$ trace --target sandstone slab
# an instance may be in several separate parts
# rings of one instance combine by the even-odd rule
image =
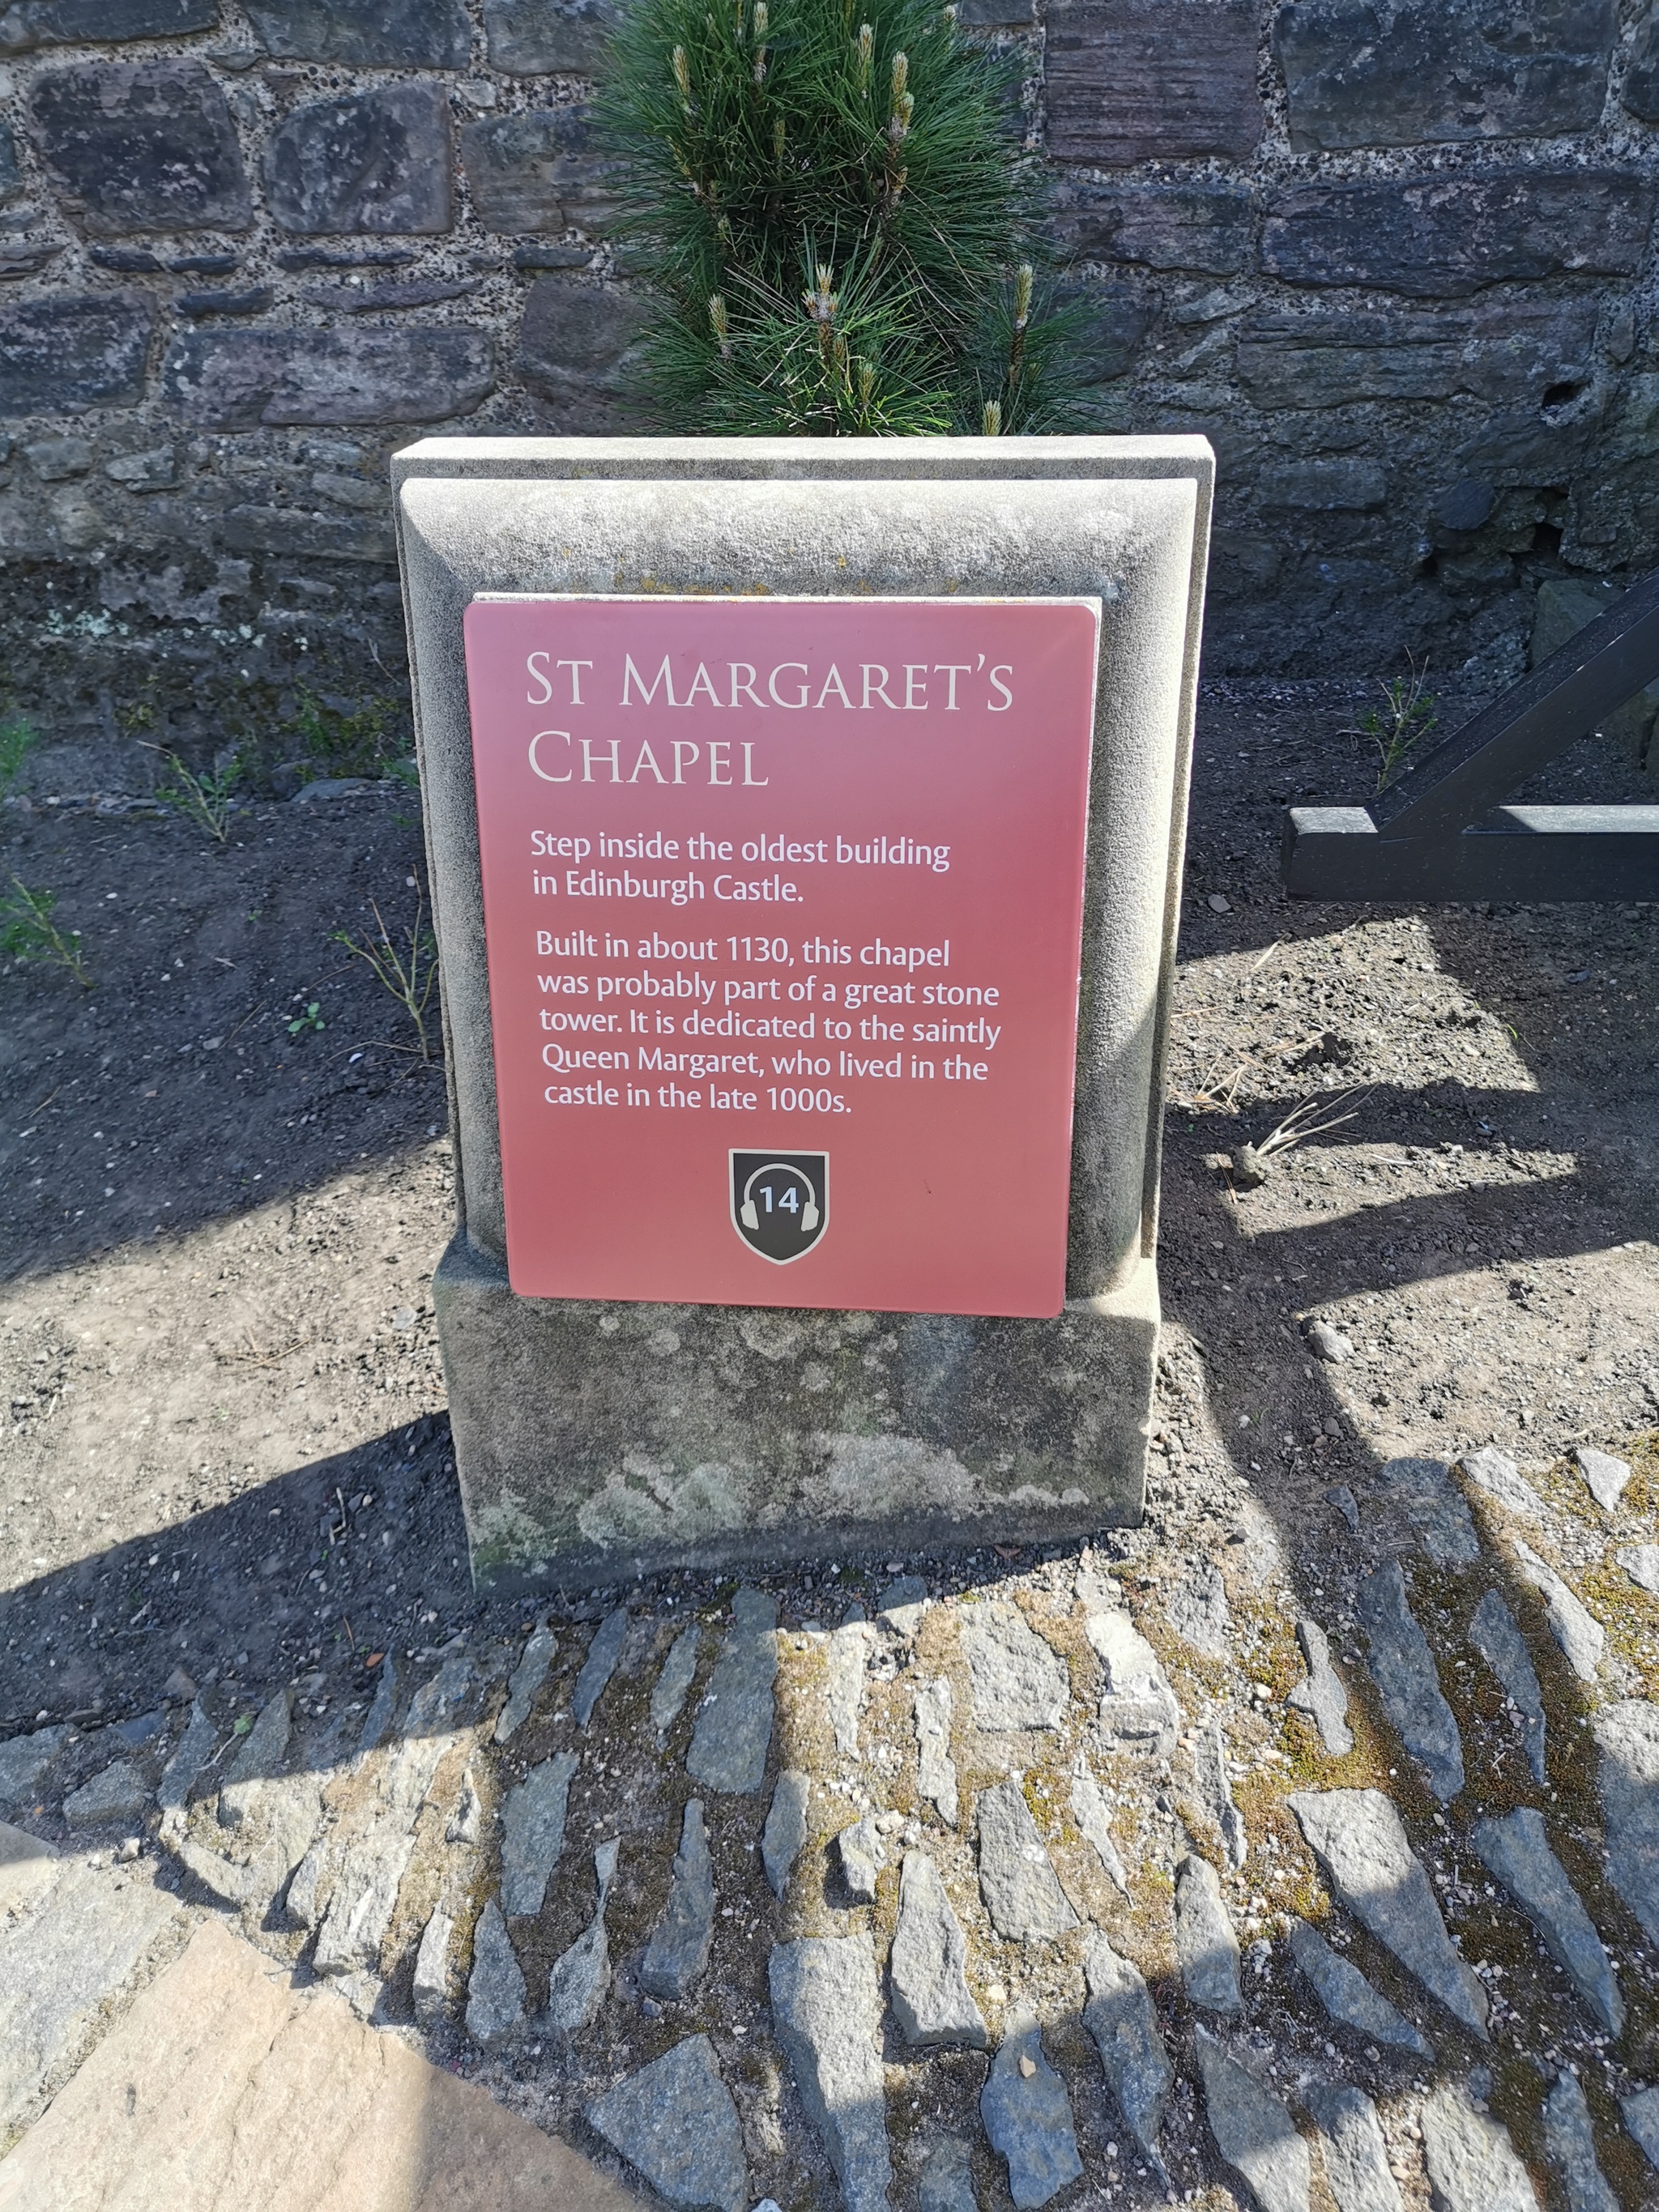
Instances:
[[[827,1692],[830,1718],[837,1751],[843,1759],[854,1759],[858,1757],[860,1718],[866,1692],[866,1667],[875,1642],[874,1631],[864,1619],[861,1609],[854,1608],[856,1618],[849,1618],[829,1638],[826,1653]]]
[[[66,1726],[58,1725],[11,1737],[0,1745],[0,1810],[25,1809],[31,1806],[53,1759],[63,1748],[70,1732]]]
[[[1424,1551],[1436,1565],[1455,1569],[1472,1565],[1479,1556],[1479,1547],[1468,1505],[1453,1484],[1448,1464],[1435,1459],[1406,1456],[1388,1461],[1380,1471],[1379,1480],[1415,1530]]]
[[[1541,1505],[1536,1492],[1522,1475],[1514,1459],[1494,1445],[1487,1445],[1464,1455],[1461,1463],[1465,1473],[1475,1484],[1511,1513],[1536,1524],[1541,1518]]]
[[[117,1759],[64,1799],[64,1817],[70,1827],[96,1826],[116,1822],[131,1823],[140,1817],[149,1802],[149,1787],[143,1776],[130,1761]]]
[[[258,1715],[233,1758],[228,1762],[219,1794],[218,1817],[222,1825],[239,1828],[261,1798],[264,1783],[280,1772],[286,1758],[292,1727],[293,1692],[285,1687],[270,1698]]]
[[[1575,1445],[1571,1457],[1596,1504],[1608,1515],[1616,1512],[1631,1478],[1630,1464],[1589,1445]]]

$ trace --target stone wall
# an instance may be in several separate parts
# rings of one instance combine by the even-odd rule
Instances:
[[[418,431],[610,428],[639,307],[606,234],[613,213],[585,118],[607,0],[11,0],[0,21],[0,552],[8,693],[56,732],[128,744],[146,730],[198,748],[228,726],[280,754],[300,683],[342,704],[403,696],[386,456]],[[1659,0],[960,0],[963,21],[1028,54],[1027,131],[1054,165],[1059,240],[1091,307],[1089,380],[1103,428],[1206,431],[1223,465],[1208,663],[1212,671],[1372,673],[1414,653],[1497,678],[1520,665],[1538,584],[1553,575],[1625,576],[1659,559],[1659,340],[1650,240],[1659,171]]]

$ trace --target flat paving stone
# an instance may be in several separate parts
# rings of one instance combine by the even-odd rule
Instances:
[[[899,1911],[889,1963],[893,2013],[908,2045],[960,2044],[980,2049],[989,2048],[989,2032],[965,1978],[966,1940],[934,1862],[925,1851],[913,1850],[906,1852],[902,1866]]]
[[[685,1765],[690,1777],[709,1790],[726,1794],[750,1794],[763,1787],[774,1718],[774,1687],[777,1668],[775,1600],[751,1589],[740,1589],[732,1599],[732,1620],[698,1710]]]
[[[465,2020],[466,2031],[475,2042],[487,2045],[500,2042],[519,2031],[523,2022],[526,1988],[498,1905],[492,1899],[480,1914],[474,1930],[472,1965],[469,1982]]]
[[[1548,1842],[1542,1814],[1534,1808],[1520,1808],[1501,1819],[1485,1818],[1474,1826],[1469,1841],[1484,1864],[1507,1888],[1538,1929],[1548,1950],[1567,1974],[1601,2025],[1615,2038],[1622,2033],[1626,2010],[1608,1955],[1591,1918]]]
[[[1621,1548],[1613,1554],[1615,1560],[1633,1583],[1650,1595],[1659,1596],[1659,1545],[1644,1544]]]
[[[0,1745],[0,1811],[27,1809],[34,1803],[39,1786],[54,1759],[64,1747],[70,1732],[67,1727],[60,1724],[10,1738]]]
[[[1543,1507],[1536,1492],[1520,1473],[1515,1460],[1498,1448],[1490,1444],[1464,1455],[1461,1462],[1465,1474],[1480,1488],[1513,1514],[1535,1523],[1541,1522]]]
[[[962,2136],[945,2135],[935,2137],[927,2148],[918,2182],[918,2212],[979,2212],[973,2185],[970,2144]]]
[[[694,1679],[699,1654],[700,1630],[695,1622],[682,1631],[671,1645],[653,1688],[649,1702],[649,1717],[660,1743],[678,1720]]]
[[[1478,1605],[1470,1623],[1470,1642],[1495,1675],[1522,1721],[1523,1749],[1534,1778],[1540,1784],[1546,1779],[1547,1719],[1540,1687],[1528,1649],[1509,1606],[1496,1590],[1487,1590]]]
[[[1594,1447],[1582,1444],[1574,1447],[1571,1455],[1577,1469],[1598,1506],[1610,1515],[1617,1510],[1632,1473],[1629,1464]]]
[[[450,1972],[454,1933],[453,1917],[441,1907],[434,1911],[428,1921],[416,1952],[411,1994],[413,2009],[417,2021],[428,2026],[434,2025],[448,2008],[450,1995]]]
[[[507,1698],[495,1723],[494,1740],[498,1745],[507,1742],[526,1722],[557,1655],[558,1638],[550,1622],[542,1622],[533,1629],[509,1680]]]
[[[1429,2058],[1433,2055],[1432,2046],[1351,1961],[1341,1957],[1315,1929],[1299,1919],[1291,1922],[1286,1940],[1294,1963],[1310,1984],[1330,2020],[1376,2043]]]
[[[1222,2045],[1200,2027],[1194,2039],[1210,2130],[1224,2163],[1242,2179],[1262,2212],[1309,2212],[1311,2172],[1309,2149],[1285,2106],[1229,2057]]]
[[[1071,1811],[1079,1830],[1094,1851],[1105,1874],[1126,1896],[1129,1893],[1128,1877],[1111,1831],[1109,1803],[1099,1784],[1080,1762],[1073,1770],[1070,1796]]]
[[[1297,1623],[1297,1639],[1309,1670],[1306,1680],[1291,1691],[1286,1701],[1293,1709],[1304,1712],[1316,1722],[1325,1750],[1333,1756],[1344,1756],[1352,1749],[1353,1737],[1346,1721],[1347,1692],[1331,1661],[1328,1638],[1319,1623],[1304,1615]]]
[[[1436,2212],[1539,2212],[1536,2194],[1504,2125],[1488,2114],[1476,2111],[1468,2090],[1460,2084],[1445,2083],[1426,2096],[1419,2114],[1425,2163]]]
[[[1422,1767],[1435,1795],[1445,1804],[1462,1790],[1465,1778],[1461,1737],[1455,1717],[1442,1692],[1433,1657],[1425,1635],[1410,1610],[1400,1563],[1389,1560],[1359,1583],[1356,1608],[1367,1632],[1369,1666],[1388,1715],[1409,1753]]]
[[[880,1623],[902,1638],[912,1638],[919,1631],[929,1601],[926,1579],[915,1575],[903,1575],[885,1585],[877,1600],[877,1617]]]
[[[1226,1633],[1231,1616],[1224,1582],[1218,1567],[1212,1559],[1205,1559],[1192,1562],[1165,1593],[1164,1615],[1170,1627],[1186,1642],[1207,1657],[1220,1658],[1226,1655]]]
[[[777,1897],[782,1899],[791,1874],[807,1838],[811,1777],[803,1770],[785,1770],[778,1776],[762,1838],[763,1866],[769,1885]]]
[[[1392,1802],[1379,1790],[1345,1790],[1294,1793],[1287,1800],[1310,1847],[1321,1860],[1337,1899],[1457,2018],[1483,2039],[1487,2036],[1488,2003],[1479,1979],[1455,1948],[1423,1866],[1411,1850],[1403,1826]]]
[[[292,1729],[293,1690],[285,1686],[269,1700],[258,1714],[228,1767],[219,1794],[218,1818],[222,1826],[239,1827],[259,1797],[264,1782],[281,1772],[286,1756]]]
[[[131,1823],[141,1818],[151,1798],[149,1785],[140,1771],[126,1760],[116,1760],[64,1800],[64,1818],[72,1828],[91,1827],[118,1822]]]
[[[1387,1462],[1379,1471],[1379,1481],[1413,1528],[1424,1552],[1437,1566],[1455,1569],[1472,1565],[1480,1555],[1480,1547],[1468,1506],[1451,1480],[1449,1467],[1439,1460],[1406,1456]]]
[[[1165,2178],[1161,2147],[1161,2130],[1172,2074],[1150,1992],[1139,1968],[1116,1951],[1103,1933],[1093,1933],[1084,1959],[1088,1996],[1083,2020],[1099,2051],[1103,2069],[1129,2132],[1160,2179]]]
[[[750,2186],[740,2122],[708,2037],[700,2034],[688,2038],[586,2107],[589,2124],[668,2202],[678,2206],[716,2208],[716,2212],[747,2212]]]
[[[597,1704],[614,1674],[626,1641],[629,1625],[629,1610],[624,1606],[617,1607],[605,1616],[592,1639],[572,1693],[572,1714],[578,1726],[585,1729],[589,1726]]]
[[[18,1918],[56,1880],[60,1870],[60,1852],[52,1844],[11,1825],[0,1822],[0,1914]]]
[[[918,1750],[918,1790],[948,1826],[956,1827],[959,1812],[957,1769],[951,1754],[953,1693],[949,1679],[941,1676],[935,1682],[921,1684],[915,1692],[914,1714]]]
[[[1009,2192],[1020,2212],[1042,2204],[1083,2174],[1071,2109],[1063,2081],[1046,2059],[1038,2021],[1028,2009],[1011,2010],[1005,2033],[979,2100],[981,2116],[991,2144],[1007,2162]]]
[[[535,1914],[541,1910],[549,1878],[562,1856],[566,1828],[569,1786],[580,1765],[578,1753],[562,1751],[532,1767],[524,1781],[508,1792],[503,1806],[501,1893],[501,1910],[509,1918]]]
[[[874,1950],[867,1934],[843,1937],[812,1937],[773,1946],[769,1963],[769,1981],[774,2032],[789,2064],[804,2108],[823,2146],[841,2186],[846,2212],[890,2212],[888,2192],[893,2177],[886,2130],[884,2074],[881,2054],[882,1996]]]
[[[612,1980],[605,1917],[618,1861],[619,1840],[612,1838],[598,1845],[593,1859],[598,1892],[594,1917],[573,1945],[555,1961],[550,1972],[547,2002],[539,2022],[550,2033],[569,2039],[592,2023]]]
[[[670,1892],[665,1911],[649,1939],[637,1974],[640,1985],[648,1995],[667,2002],[681,2002],[692,1991],[705,1969],[713,1935],[715,1899],[712,1863],[701,1800],[691,1799],[684,1808],[680,1844],[672,1864]]]
[[[1078,1917],[1061,1887],[1023,1792],[1022,1778],[1016,1775],[980,1795],[977,1808],[980,1888],[988,1912],[999,1934],[1014,1941],[1048,1940],[1078,1925]]]
[[[829,1712],[837,1751],[843,1759],[856,1759],[859,1749],[859,1723],[866,1692],[866,1668],[875,1643],[874,1631],[865,1620],[860,1608],[854,1608],[857,1617],[847,1620],[827,1640],[827,1682]]]
[[[1324,2082],[1310,2087],[1304,2100],[1320,2131],[1326,2174],[1340,2212],[1401,2212],[1401,2197],[1389,2166],[1386,2143],[1374,2104],[1362,2092],[1350,2085]]]
[[[1585,2096],[1578,2080],[1564,2067],[1543,2106],[1542,2127],[1546,2155],[1558,2175],[1569,2212],[1619,2212],[1619,2200],[1605,2179],[1597,2160],[1594,2131]]]
[[[313,1972],[324,1977],[378,1970],[384,1938],[392,1921],[400,1886],[414,1850],[413,1832],[393,1822],[381,1822],[349,1844],[313,1953]]]
[[[975,1723],[985,1731],[1057,1729],[1063,1719],[1070,1695],[1069,1674],[1063,1659],[1033,1630],[1018,1607],[1007,1601],[992,1601],[963,1608],[958,1615],[958,1633],[968,1663]]]
[[[1514,1546],[1525,1578],[1539,1591],[1546,1601],[1547,1623],[1553,1638],[1578,1679],[1594,1684],[1605,1651],[1606,1633],[1562,1577],[1529,1546],[1517,1539]]]
[[[1605,1706],[1591,1717],[1591,1729],[1601,1753],[1598,1782],[1606,1827],[1606,1848],[1608,1877],[1652,1942],[1659,1945],[1659,1705],[1633,1698]]]
[[[1190,2002],[1203,2009],[1227,2016],[1243,2011],[1238,1981],[1240,1948],[1221,1893],[1218,1875],[1206,1860],[1191,1852],[1179,1863],[1176,1881],[1176,1949],[1184,1986]]]
[[[1628,2130],[1656,2171],[1659,2171],[1659,2086],[1649,2087],[1620,2100],[1620,2112]]]
[[[1097,1716],[1102,1737],[1111,1747],[1162,1759],[1173,1754],[1180,1730],[1181,1711],[1160,1661],[1125,1610],[1102,1607],[1085,1616],[1085,1634],[1102,1666],[1103,1685]]]
[[[198,1698],[192,1704],[188,1722],[179,1744],[163,1770],[156,1791],[157,1806],[163,1814],[182,1812],[187,1806],[191,1793],[211,1758],[217,1741],[217,1731]]]
[[[1228,1769],[1227,1738],[1218,1717],[1212,1717],[1207,1727],[1200,1730],[1194,1750],[1194,1771],[1200,1799],[1219,1832],[1229,1867],[1236,1870],[1245,1865],[1249,1854],[1248,1838],[1243,1817],[1234,1800]]]
[[[878,1873],[886,1862],[886,1851],[876,1826],[876,1815],[868,1812],[857,1821],[842,1829],[836,1838],[837,1858],[842,1878],[850,1896],[859,1904],[872,1904],[876,1899]]]

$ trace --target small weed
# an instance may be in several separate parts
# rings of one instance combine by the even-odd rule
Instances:
[[[389,696],[374,696],[348,708],[325,699],[301,685],[296,690],[298,706],[289,726],[299,733],[307,752],[337,777],[379,777],[398,771],[403,752],[398,725],[401,719],[398,702]]]
[[[402,1006],[416,1028],[421,1060],[428,1065],[431,1059],[425,1016],[438,975],[436,945],[431,933],[423,925],[424,899],[418,895],[415,919],[407,933],[408,949],[406,956],[398,950],[375,903],[370,901],[379,934],[356,938],[345,932],[334,932],[334,940],[366,962],[380,982]]]
[[[313,1000],[304,1005],[301,1013],[288,1021],[286,1026],[288,1036],[296,1040],[308,1034],[321,1033],[326,1027],[320,1015],[319,1001]]]
[[[231,794],[243,775],[240,753],[234,750],[222,756],[212,769],[198,776],[176,755],[152,744],[167,764],[166,775],[155,794],[163,804],[177,808],[220,845],[226,843],[233,801]]]
[[[1365,737],[1376,747],[1380,763],[1376,789],[1380,793],[1398,776],[1413,749],[1438,725],[1435,696],[1425,690],[1428,672],[1427,663],[1419,670],[1413,660],[1409,676],[1389,678],[1382,686],[1384,707],[1364,710],[1356,728],[1343,734]]]
[[[83,988],[91,988],[92,980],[84,965],[76,941],[80,933],[71,931],[67,939],[51,919],[57,896],[51,890],[32,891],[14,874],[11,891],[0,897],[0,952],[16,961],[39,961],[64,966]]]
[[[38,741],[38,732],[27,719],[9,709],[0,719],[0,798],[10,792],[21,773],[27,756]]]

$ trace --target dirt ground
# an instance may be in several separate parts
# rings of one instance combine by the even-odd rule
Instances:
[[[176,1669],[248,1696],[308,1665],[322,1703],[367,1694],[368,1656],[503,1626],[520,1609],[477,1606],[468,1588],[428,1285],[453,1202],[441,1069],[421,1062],[404,1014],[334,933],[415,920],[422,846],[410,794],[386,787],[311,806],[259,803],[238,812],[223,849],[176,817],[9,802],[4,816],[5,875],[57,893],[59,926],[76,931],[94,988],[36,964],[0,972],[0,1352],[9,1424],[1,1462],[0,1729],[145,1712]],[[1194,1346],[1204,1389],[1169,1392],[1156,1430],[1155,1527],[1218,1455],[1249,1481],[1294,1547],[1340,1542],[1342,1524],[1324,1494],[1391,1454],[1498,1441],[1538,1465],[1580,1438],[1620,1447],[1659,1425],[1659,995],[1653,988],[1659,908],[1600,905],[1390,909],[1291,903],[1277,886],[1278,823],[1285,801],[1363,795],[1372,771],[1352,725],[1366,686],[1213,685],[1203,702],[1171,1074],[1161,1251],[1173,1374]],[[1340,1094],[1341,1124],[1279,1156],[1264,1185],[1245,1192],[1216,1160],[1267,1135],[1303,1100]],[[1611,750],[1589,743],[1555,767],[1532,795],[1644,796]],[[1317,1313],[1342,1327],[1357,1349],[1338,1366],[1312,1359],[1300,1325]]]

